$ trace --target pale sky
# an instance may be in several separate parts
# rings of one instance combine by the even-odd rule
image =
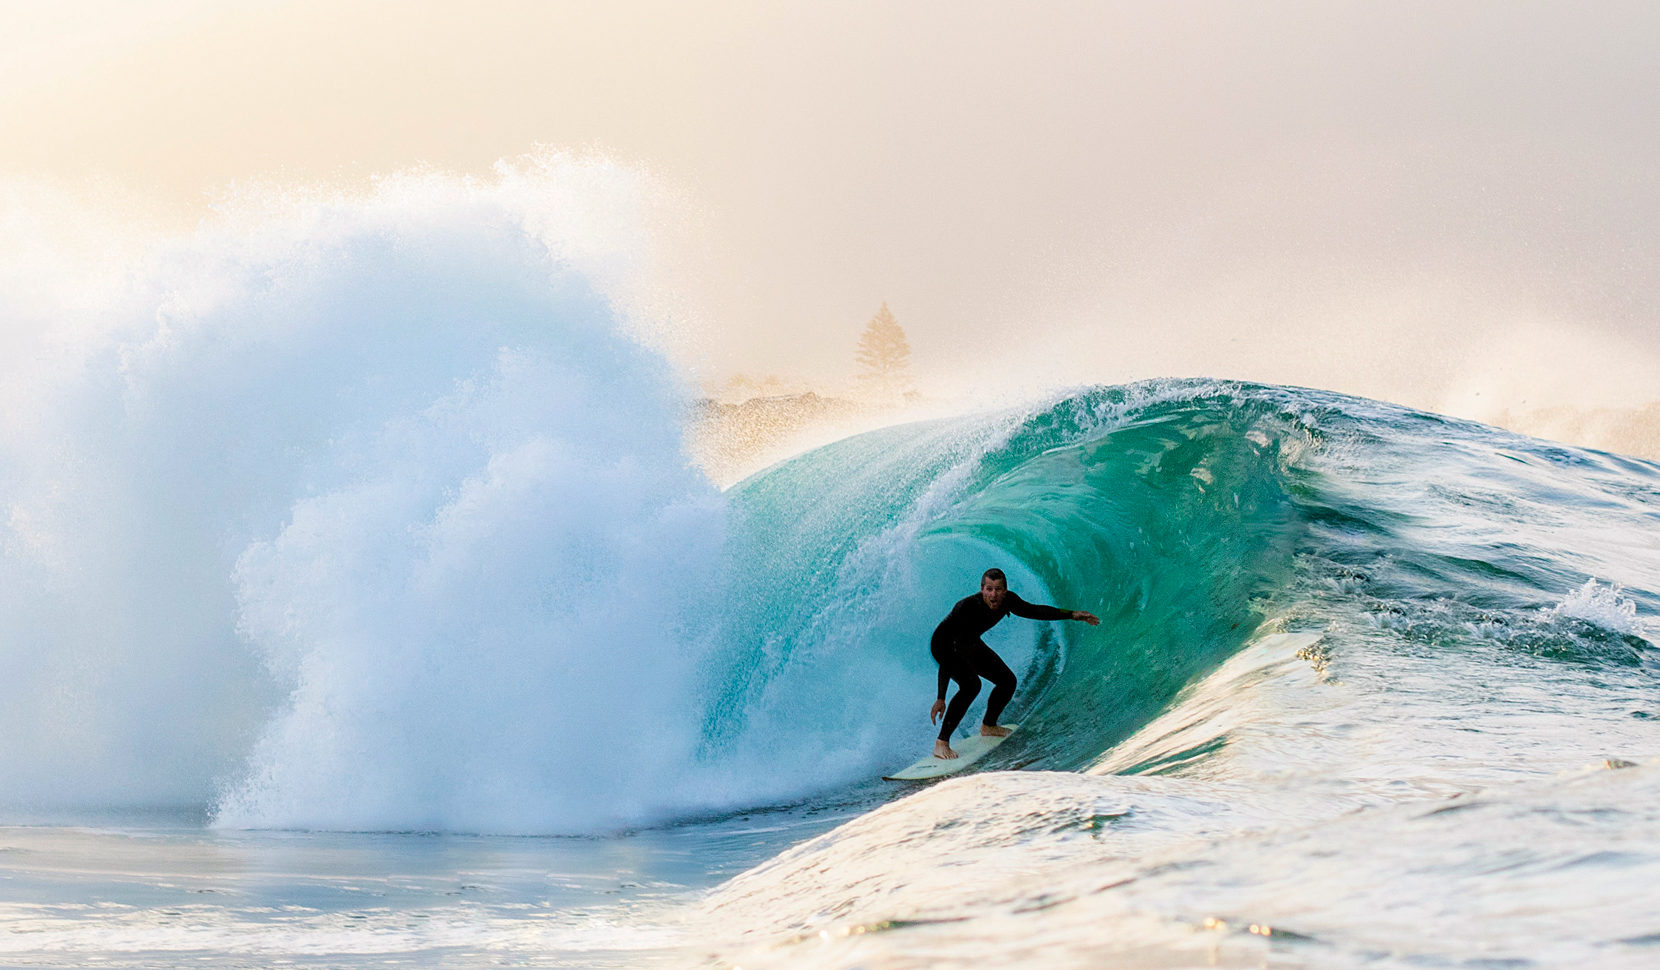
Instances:
[[[674,352],[699,379],[770,372],[834,382],[850,374],[856,333],[885,300],[910,335],[922,387],[934,394],[1169,376],[1241,377],[1329,387],[1486,419],[1498,408],[1639,406],[1660,396],[1660,8],[1650,3],[1054,3],[898,2],[775,3],[283,2],[276,0],[0,3],[0,178],[95,186],[189,227],[227,187],[252,180],[347,185],[418,164],[471,174],[542,147],[603,153],[672,185],[694,215],[668,239],[680,267],[673,296],[700,334]]]

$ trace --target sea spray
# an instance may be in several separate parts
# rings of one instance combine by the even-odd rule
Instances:
[[[1645,625],[1638,617],[1636,602],[1625,597],[1621,585],[1602,586],[1593,577],[1576,589],[1571,591],[1556,605],[1542,610],[1546,619],[1571,618],[1579,619],[1616,633],[1645,639],[1651,636]]]
[[[633,338],[638,326],[617,314],[633,253],[613,250],[594,212],[628,213],[637,187],[630,173],[549,162],[484,183],[427,175],[392,178],[362,197],[255,200],[188,238],[157,242],[110,301],[63,312],[35,360],[10,367],[0,457],[0,605],[8,623],[0,647],[0,802],[57,807],[221,804],[220,820],[237,825],[575,830],[645,817],[662,808],[662,768],[696,741],[694,699],[687,695],[708,623],[724,519],[718,494],[686,461],[678,438],[683,396],[666,362]]]
[[[410,428],[396,428],[371,478],[298,502],[290,522],[275,539],[249,547],[237,568],[245,631],[296,684],[290,703],[252,754],[253,778],[225,801],[221,823],[321,827],[579,831],[653,816],[697,741],[695,698],[687,693],[710,633],[721,534],[721,507],[668,448],[630,427],[640,416],[613,403],[640,393],[620,373],[611,394],[567,396],[559,389],[583,383],[564,360],[514,355],[490,381],[437,403]]]

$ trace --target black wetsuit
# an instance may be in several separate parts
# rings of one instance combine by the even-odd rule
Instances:
[[[931,639],[931,653],[939,665],[938,699],[944,701],[949,681],[955,680],[960,686],[946,711],[938,739],[948,742],[980,690],[980,678],[989,679],[994,684],[983,723],[994,726],[1014,692],[1017,678],[996,653],[983,642],[981,636],[1008,614],[1039,620],[1063,620],[1072,618],[1071,612],[1051,606],[1028,603],[1012,592],[1005,593],[1000,610],[992,610],[979,593],[960,600],[935,630]]]

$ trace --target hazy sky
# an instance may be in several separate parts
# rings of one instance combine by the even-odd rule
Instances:
[[[188,226],[216,193],[245,180],[348,183],[420,163],[470,173],[541,147],[599,151],[655,174],[688,201],[689,221],[672,230],[675,296],[697,332],[676,346],[681,362],[710,381],[740,370],[836,380],[851,373],[855,336],[883,300],[910,334],[924,388],[1023,387],[1165,375],[1235,376],[1325,386],[1483,417],[1500,407],[1635,405],[1660,396],[1660,8],[1651,3],[1036,3],[407,3],[166,0],[0,3],[0,176],[113,186]]]

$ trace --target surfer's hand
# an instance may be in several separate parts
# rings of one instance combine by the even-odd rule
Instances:
[[[936,724],[945,711],[946,705],[944,699],[939,699],[934,702],[930,710],[930,724]]]
[[[1073,610],[1071,615],[1071,619],[1085,622],[1092,626],[1099,625],[1100,621],[1098,617],[1086,611]]]

